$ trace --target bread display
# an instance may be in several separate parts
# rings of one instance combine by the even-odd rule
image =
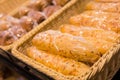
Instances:
[[[86,71],[88,71],[90,67],[80,62],[77,62],[71,59],[65,58],[58,55],[54,55],[48,52],[45,52],[37,49],[37,48],[33,46],[28,48],[27,49],[27,55],[31,58],[47,66],[48,67],[53,69],[56,70],[56,71],[61,73],[65,75],[71,75],[75,76],[76,74],[76,76],[82,74]]]
[[[86,6],[86,10],[99,10],[109,12],[118,12],[119,14],[120,10],[120,3],[108,3],[98,2],[93,1],[89,2]],[[113,0],[113,1],[114,1],[115,0]]]
[[[118,34],[112,31],[108,31],[103,29],[91,27],[85,26],[81,26],[81,27],[73,25],[68,24],[64,24],[60,26],[59,30],[63,33],[67,33],[77,36],[89,37],[93,37],[98,39],[102,39],[110,42],[115,42],[119,36]]]
[[[100,28],[107,30],[115,31],[116,33],[120,33],[120,25],[119,27],[120,24],[119,19],[120,21],[120,16],[119,18],[120,14],[118,13],[111,13],[99,11],[86,11],[81,14],[74,16],[69,19],[70,24],[72,24],[78,26],[86,26]]]
[[[79,14],[77,14],[78,12],[69,14],[68,16],[61,14],[60,18],[56,18],[51,22],[46,24],[45,27],[36,32],[34,35],[30,36],[29,40],[30,40],[25,47],[21,49],[27,48],[22,52],[25,54],[34,61],[36,62],[35,64],[41,65],[41,64],[45,66],[45,68],[48,67],[48,70],[53,70],[63,74],[63,76],[69,75],[76,76],[90,70],[89,66],[90,67],[94,65],[96,67],[96,65],[99,66],[99,62],[103,61],[104,62],[107,60],[102,60],[109,52],[113,49],[114,45],[118,44],[118,40],[120,37],[120,21],[119,23],[120,17],[119,10],[117,10],[119,3],[113,1],[107,0],[105,0],[109,2],[104,3],[103,0],[94,0],[92,1],[86,5],[86,7],[85,11]],[[54,5],[50,6],[47,6],[47,7],[43,9],[44,14],[46,19],[48,17],[56,10],[54,9],[58,7],[62,7],[59,5]],[[27,44],[26,43],[27,42],[23,42],[21,47]],[[55,0],[52,2],[51,0],[49,4],[55,4],[54,2]],[[59,20],[64,20],[67,19],[65,22]],[[36,22],[37,19],[32,19]],[[103,65],[99,68],[103,68],[104,65]],[[111,5],[115,5],[113,7],[109,6]],[[76,80],[80,80],[77,77]],[[71,17],[72,14],[76,14],[72,16]],[[98,70],[98,68],[94,69]],[[71,7],[74,9],[76,8]],[[28,13],[30,12],[29,10]],[[56,20],[55,22],[53,21]]]
[[[39,24],[45,20],[54,13],[63,7],[69,0],[62,0],[64,1],[56,0],[30,0],[27,4],[26,6],[21,6],[18,11],[17,16],[18,17],[14,17],[9,15],[4,14],[0,14],[0,43],[1,41],[0,46],[7,46],[11,44],[15,41],[17,40],[25,34],[31,30]]]
[[[86,39],[82,37],[76,37],[69,34],[64,34],[60,32],[51,30],[44,32],[38,34],[34,37],[32,41],[33,45],[37,47],[38,49],[51,52],[52,53],[63,56],[69,58],[75,59],[76,61],[80,61],[92,63],[96,62],[100,56],[98,55],[99,53],[96,48],[93,48],[92,43],[89,41],[88,43],[87,39]]]

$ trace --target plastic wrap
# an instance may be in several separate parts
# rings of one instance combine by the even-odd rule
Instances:
[[[24,16],[20,18],[20,23],[21,27],[27,31],[27,32],[34,28],[34,26],[37,26],[38,25],[37,22],[35,22],[32,18],[27,16]]]
[[[32,41],[33,45],[37,47],[38,49],[51,52],[52,53],[63,56],[69,58],[71,58],[77,61],[81,61],[89,63],[93,63],[97,61],[98,60],[100,56],[99,57],[99,53],[97,49],[98,48],[93,47],[93,43],[87,41],[85,38],[81,37],[72,36],[72,35],[65,33],[64,34],[58,31],[48,30],[48,31],[40,33],[35,36]]]
[[[27,7],[23,6],[21,8],[20,6],[18,13],[20,18],[21,17],[27,15],[27,14],[31,9]]]
[[[7,15],[4,19],[6,22],[11,23],[11,27],[14,25],[19,25],[19,19],[11,16],[9,15]]]
[[[18,11],[14,16],[15,17],[8,15],[4,14],[0,14],[0,43],[1,41],[0,45],[3,46],[12,44],[12,43],[21,37],[27,32],[28,32],[34,28],[35,27],[54,13],[62,7],[60,5],[64,6],[62,5],[66,3],[70,0],[62,0],[62,2],[59,0],[55,1],[57,0],[52,1],[54,0],[31,0],[29,1],[24,5],[20,7]],[[53,3],[56,2],[55,4]]]
[[[0,31],[0,45],[5,46],[3,45],[8,45],[14,42],[17,38],[18,37],[14,36],[12,32],[6,31]]]
[[[61,25],[59,30],[64,33],[69,33],[76,36],[90,37],[95,37],[93,38],[101,39],[111,42],[116,42],[117,39],[120,35],[112,31],[109,31],[97,28],[83,26],[81,27],[68,24],[63,24],[65,25]]]
[[[46,66],[55,70],[62,73],[62,74],[69,75],[78,75],[82,74],[88,70],[90,70],[88,69],[91,68],[86,65],[80,62],[77,62],[71,59],[69,59],[62,57],[58,55],[54,55],[50,53],[39,50],[35,47],[29,47],[31,48],[27,48],[27,55],[37,61],[45,65]]]
[[[38,23],[39,23],[46,19],[46,18],[45,14],[39,11],[30,10],[28,13],[28,17],[30,17],[35,21]]]
[[[88,3],[85,8],[88,10],[98,10],[110,12],[120,12],[120,3],[105,3],[92,1]]]
[[[114,31],[118,33],[120,33],[120,21],[119,23],[120,19],[120,16],[119,18],[120,14],[116,13],[111,13],[99,11],[86,11],[81,14],[74,16],[69,19],[69,22],[74,25],[81,26],[87,26],[101,28],[106,30],[110,30]]]
[[[48,7],[44,8],[43,12],[46,16],[47,18],[53,14],[54,13],[62,7],[60,6],[56,6],[50,5],[52,6],[46,6]]]
[[[3,31],[9,29],[11,27],[11,23],[4,21],[5,20],[0,20],[0,31]]]
[[[8,29],[9,30],[0,31],[0,45],[4,45],[2,46],[6,45],[9,45],[13,43],[13,42],[17,40],[27,32],[22,28],[18,26],[14,26]]]
[[[56,5],[63,6],[69,1],[71,0],[52,0],[53,4]]]

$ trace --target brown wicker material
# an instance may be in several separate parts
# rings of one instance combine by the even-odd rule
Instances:
[[[89,71],[84,74],[76,76],[66,76],[53,70],[42,64],[30,58],[25,55],[25,49],[28,47],[30,47],[32,42],[31,41],[34,36],[39,32],[46,31],[44,30],[54,29],[54,30],[58,29],[61,24],[68,23],[68,19],[72,16],[78,14],[79,14],[84,10],[83,6],[91,0],[71,0],[73,1],[69,3],[63,8],[61,10],[55,14],[51,16],[52,17],[48,19],[42,23],[37,27],[30,32],[19,40],[20,41],[16,42],[12,50],[13,55],[24,62],[41,72],[42,72],[52,77],[57,80],[110,80],[116,72],[120,66],[120,56],[119,51],[120,53],[120,48],[119,39],[118,42],[105,54],[93,65]]]

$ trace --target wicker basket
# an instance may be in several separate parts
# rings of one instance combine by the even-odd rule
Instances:
[[[4,2],[5,5],[6,5],[5,8],[3,10],[8,11],[8,12],[5,12],[5,13],[8,13],[10,15],[14,16],[14,17],[18,17],[18,11],[21,6],[27,6],[29,2],[29,0],[8,0],[8,1],[7,0],[2,0],[2,1],[0,1],[0,4],[2,4]],[[14,44],[14,43],[10,45],[7,45],[7,46],[0,46],[0,48],[4,49],[4,50],[10,50]],[[0,10],[1,12],[4,12],[4,11],[2,11],[2,8],[4,7],[0,6]],[[43,0],[41,0],[41,4],[44,5],[44,3]],[[71,0],[68,3],[70,3],[75,0]],[[58,10],[59,13],[59,10]],[[18,4],[18,3],[20,3]],[[6,3],[5,3],[6,2]],[[18,5],[18,6],[17,6]],[[64,7],[64,6],[63,7]],[[8,12],[9,12],[9,13]],[[53,14],[54,15],[54,14]],[[49,18],[50,18],[50,17]]]
[[[91,0],[71,0],[74,1],[68,4],[57,13],[50,18],[45,21],[41,24],[26,35],[17,42],[16,43],[13,48],[12,50],[12,54],[19,59],[31,66],[39,71],[44,73],[52,77],[57,80],[110,80],[114,75],[119,68],[120,66],[120,56],[119,51],[120,53],[120,46],[119,41],[118,39],[118,43],[117,43],[105,54],[91,67],[89,71],[84,74],[76,76],[66,76],[60,73],[59,73],[48,67],[30,58],[25,55],[25,49],[28,47],[30,47],[32,42],[31,41],[34,36],[39,32],[40,32],[51,29],[55,30],[58,29],[61,24],[68,23],[68,19],[72,16],[77,14],[81,14],[80,13],[85,10],[84,9],[85,4],[89,2]]]

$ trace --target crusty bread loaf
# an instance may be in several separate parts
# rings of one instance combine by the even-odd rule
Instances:
[[[118,33],[120,33],[120,21],[119,23],[120,19],[120,14],[118,13],[111,13],[99,11],[86,11],[78,15],[71,17],[69,21],[70,21],[71,24],[79,26],[87,26],[101,28],[106,30],[110,30],[114,31]]]
[[[37,49],[37,48],[33,46],[28,48],[27,49],[27,55],[31,58],[43,64],[48,67],[53,69],[59,72],[60,72],[65,75],[77,75],[82,74],[88,70],[89,70],[89,66],[86,65],[80,62],[77,62],[71,59],[65,58],[58,55],[56,55],[46,52],[42,51]]]
[[[111,42],[116,42],[117,39],[120,35],[119,35],[116,33],[112,31],[108,31],[103,29],[90,27],[83,26],[81,27],[73,25],[68,24],[64,24],[60,26],[59,30],[63,33],[69,33],[76,36],[90,37],[95,37],[93,38],[101,39]]]
[[[112,32],[110,31],[105,31],[102,29],[93,28],[87,27],[81,27],[81,28],[73,26],[74,25],[62,25],[60,28],[61,32],[66,33],[68,33],[76,36],[80,36],[84,37],[87,41],[88,43],[92,43],[93,47],[95,47],[99,50],[98,51],[101,55],[105,54],[107,50],[109,50],[114,43],[117,39],[117,38],[116,39],[114,35],[115,34],[110,33],[114,36],[113,38],[109,33],[106,32]],[[117,33],[115,33],[116,35],[118,37]],[[109,37],[110,36],[112,37]]]
[[[51,53],[63,56],[69,58],[71,58],[75,60],[80,61],[91,63],[92,63],[96,62],[99,58],[98,52],[99,53],[96,47],[92,47],[94,46],[93,43],[87,41],[85,38],[81,37],[72,36],[72,35],[66,33],[62,33],[58,31],[50,30],[47,31],[43,32],[38,34],[34,37],[32,41],[33,45],[37,47],[38,49],[51,52]]]
[[[104,2],[120,2],[120,0],[95,0],[93,1]]]
[[[119,12],[120,14],[120,3],[115,3],[111,2],[113,3],[109,3],[99,2],[92,1],[88,3],[85,8],[87,10],[99,10],[109,12]],[[120,0],[119,0],[119,1],[120,1]]]

